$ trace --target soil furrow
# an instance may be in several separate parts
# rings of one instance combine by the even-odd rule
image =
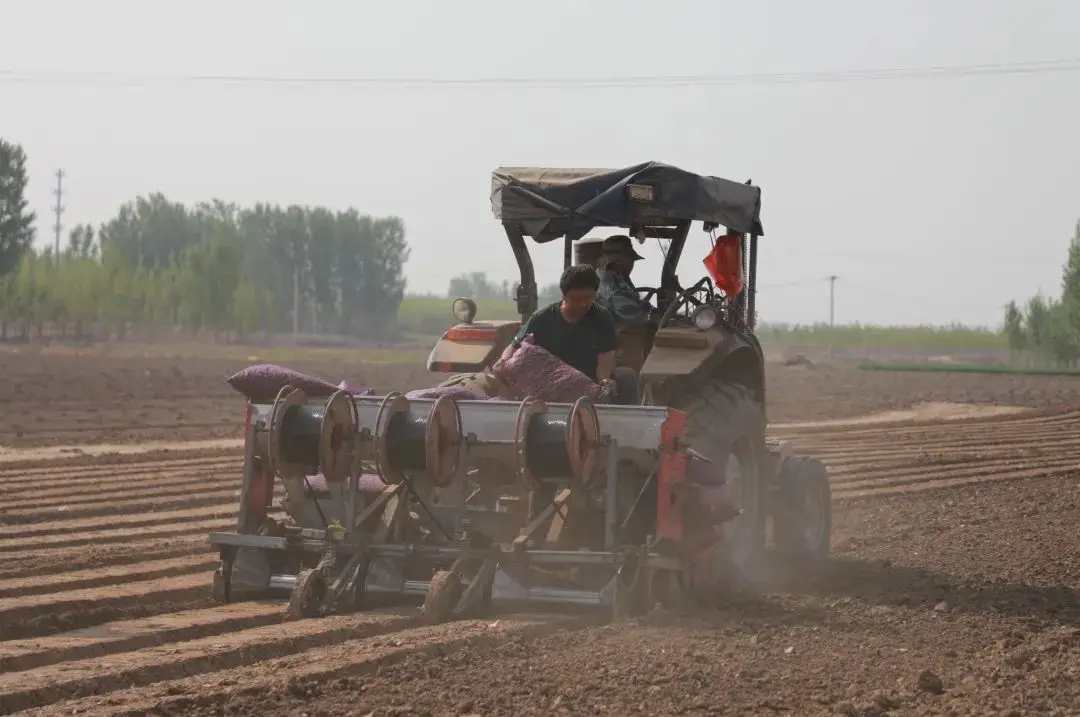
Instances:
[[[62,548],[43,550],[28,549],[15,552],[6,552],[0,564],[0,578],[21,577],[32,577],[55,574],[67,570],[85,570],[108,566],[127,565],[150,560],[215,553],[202,534],[179,538],[148,540],[134,540],[128,543],[88,547],[77,550]]]
[[[838,435],[847,433],[857,437],[869,435],[882,431],[904,436],[916,433],[954,428],[967,428],[992,431],[1004,426],[1015,426],[1022,429],[1028,429],[1072,423],[1080,420],[1080,410],[1074,409],[1063,410],[1059,409],[1046,411],[1030,410],[1018,412],[945,419],[922,418],[913,420],[893,421],[846,421],[829,424],[825,422],[795,425],[776,422],[768,428],[779,433],[797,435]]]
[[[105,500],[89,506],[67,504],[51,509],[43,507],[13,511],[0,511],[3,523],[10,526],[19,526],[54,524],[61,525],[68,521],[87,519],[96,519],[98,523],[117,524],[122,516],[135,517],[131,514],[148,515],[187,509],[209,508],[215,506],[229,506],[235,511],[236,489],[218,493],[199,494],[195,497],[177,496],[171,499],[157,500],[149,497],[143,500],[113,502]]]
[[[1075,459],[1067,458],[1048,459],[1038,458],[980,464],[965,463],[946,469],[934,464],[929,464],[915,469],[898,471],[870,469],[864,470],[857,470],[834,479],[830,474],[830,483],[837,489],[846,489],[856,485],[898,485],[910,482],[920,482],[939,477],[960,477],[1008,473],[1025,470],[1034,467],[1050,466],[1067,467],[1076,463]]]
[[[861,441],[841,440],[827,443],[796,440],[791,443],[801,451],[818,455],[833,455],[844,452],[857,453],[872,451],[896,451],[900,445],[930,449],[950,449],[998,445],[1042,445],[1053,446],[1057,441],[1073,439],[1077,434],[1074,426],[1056,433],[1027,436],[988,436],[976,434],[971,435],[945,432],[929,436],[924,440],[890,439],[886,437],[874,441],[867,440]]]
[[[0,704],[13,706],[12,711],[38,706],[63,699],[107,692],[125,688],[254,664],[348,641],[357,643],[381,634],[394,632],[420,624],[420,617],[416,608],[399,609],[287,622],[209,636],[183,642],[147,647],[120,656],[112,655],[44,666],[25,671],[0,674]]]
[[[148,451],[144,453],[106,453],[91,455],[77,453],[58,457],[46,453],[44,458],[34,459],[25,456],[40,455],[41,451],[11,452],[0,465],[0,483],[6,484],[10,482],[32,477],[41,479],[60,478],[73,474],[95,477],[136,473],[149,468],[169,471],[222,463],[242,458],[242,451],[238,456],[235,448],[208,449],[199,447],[197,442],[192,442],[191,448],[185,448],[183,443],[176,443],[177,447],[170,450]],[[57,464],[59,459],[70,463]]]
[[[140,451],[130,451],[123,453],[103,451],[88,454],[85,447],[68,447],[12,449],[6,453],[0,448],[0,476],[8,477],[28,472],[34,472],[46,474],[73,469],[80,471],[127,467],[133,465],[202,460],[220,460],[243,455],[243,444],[238,441],[234,444],[222,445],[220,441],[173,442],[169,448],[150,448]]]
[[[881,483],[871,483],[866,488],[849,488],[842,491],[835,491],[832,496],[837,500],[904,495],[985,483],[1036,478],[1053,478],[1070,475],[1076,472],[1073,467],[1050,466],[1043,468],[1036,468],[1028,470],[1005,473],[955,477],[951,476],[936,477],[923,482],[897,487],[877,487]]]
[[[158,579],[48,594],[0,599],[0,639],[5,640],[48,634],[102,623],[128,616],[138,617],[171,611],[180,606],[191,606],[197,603],[209,604],[210,572],[205,572]]]
[[[202,475],[216,476],[235,471],[238,476],[242,470],[242,457],[228,456],[188,463],[171,464],[148,462],[127,465],[110,470],[96,470],[92,472],[70,468],[64,468],[48,475],[25,473],[7,478],[0,486],[0,495],[7,497],[29,496],[34,497],[52,497],[91,491],[102,486],[126,486],[137,487],[151,481],[156,481],[173,476],[182,477],[196,477]]]
[[[55,664],[101,657],[156,646],[199,639],[284,622],[287,618],[280,602],[249,602],[215,606],[211,608],[169,613],[146,618],[109,623],[46,637],[0,642],[0,673],[20,672]]]
[[[295,690],[315,692],[318,685],[345,677],[362,678],[414,656],[426,656],[436,659],[463,649],[488,650],[515,640],[531,640],[563,630],[574,630],[596,623],[594,618],[523,615],[491,621],[464,621],[435,626],[411,627],[383,637],[348,637],[346,641],[325,645],[313,644],[302,652],[294,650],[287,656],[274,656],[256,665],[232,667],[225,664],[211,675],[200,669],[199,676],[177,679],[147,687],[163,669],[144,676],[130,675],[125,685],[139,686],[114,696],[95,696],[55,705],[71,693],[62,688],[23,692],[16,704],[21,708],[50,703],[51,707],[36,713],[43,715],[91,714],[112,717],[123,715],[178,715],[198,707],[211,707],[244,695],[264,694],[287,685]],[[98,691],[108,691],[112,683],[103,679],[97,681]]]
[[[953,427],[970,427],[974,429],[992,430],[1002,424],[1025,427],[1071,423],[1080,420],[1080,410],[1070,410],[1052,409],[1048,410],[1028,410],[1022,412],[944,420],[911,419],[885,422],[848,422],[832,424],[811,424],[800,426],[782,425],[770,426],[769,431],[778,435],[849,435],[853,437],[870,436],[883,432],[900,436]]]
[[[19,525],[42,524],[48,522],[62,522],[66,520],[94,518],[111,522],[118,516],[134,513],[151,514],[188,509],[205,508],[213,506],[225,506],[232,511],[237,511],[238,490],[230,488],[224,491],[207,493],[193,492],[191,498],[181,494],[171,499],[159,500],[148,498],[142,500],[114,501],[107,499],[87,507],[83,504],[66,504],[51,510],[20,510],[4,511],[0,507],[0,524]],[[273,499],[279,503],[285,496],[284,488],[280,484],[275,486]]]
[[[210,506],[183,508],[179,510],[116,515],[105,520],[99,517],[73,517],[69,520],[64,514],[49,516],[48,522],[42,522],[16,525],[0,526],[0,541],[19,538],[45,538],[50,536],[68,534],[74,531],[76,535],[84,531],[90,531],[108,525],[112,529],[129,529],[173,524],[184,525],[194,521],[203,521],[217,518],[224,519],[231,518],[235,520],[239,508],[230,502],[214,501]]]
[[[71,548],[86,545],[99,545],[136,540],[147,540],[155,538],[183,537],[220,530],[229,525],[235,525],[235,516],[230,520],[209,520],[159,525],[156,529],[138,528],[92,531],[71,535],[53,535],[27,539],[16,538],[0,539],[0,552],[26,550],[40,546],[41,549]]]
[[[1072,427],[1058,433],[1010,437],[1006,436],[990,437],[975,434],[971,435],[945,432],[926,437],[924,440],[891,439],[887,437],[874,441],[867,440],[859,441],[843,440],[826,444],[797,440],[790,443],[805,450],[811,450],[815,453],[834,455],[845,452],[855,453],[869,451],[895,451],[902,447],[924,447],[928,449],[960,449],[983,446],[1014,446],[1037,445],[1054,446],[1059,441],[1076,439],[1076,430]]]
[[[241,483],[226,476],[193,476],[181,481],[168,477],[160,482],[131,484],[123,482],[117,486],[102,485],[76,491],[60,492],[53,496],[30,495],[16,496],[5,496],[0,505],[8,515],[27,514],[35,510],[54,511],[60,507],[94,509],[104,504],[118,505],[125,501],[142,501],[160,498],[166,500],[185,497],[197,498],[210,492],[224,493],[230,490],[237,493]]]
[[[0,599],[18,597],[23,597],[121,584],[130,582],[143,581],[194,573],[206,573],[216,568],[217,559],[207,554],[153,561],[140,561],[130,565],[101,567],[93,570],[77,571],[66,571],[56,575],[0,580]]]
[[[865,469],[894,469],[899,470],[921,466],[944,466],[1016,460],[1037,460],[1057,457],[1070,452],[1043,448],[1016,447],[1012,448],[997,446],[986,449],[954,451],[925,450],[913,447],[910,451],[901,451],[899,456],[870,452],[859,455],[848,455],[842,458],[825,457],[815,453],[797,452],[801,455],[810,455],[821,459],[829,468],[831,473],[844,474]],[[1080,450],[1080,444],[1075,449]]]
[[[68,487],[61,483],[55,487],[43,490],[23,490],[7,493],[0,497],[2,504],[12,508],[98,502],[133,497],[155,496],[164,493],[173,495],[186,494],[196,494],[203,490],[222,490],[230,487],[237,491],[241,484],[241,474],[232,472],[231,468],[221,467],[210,470],[184,471],[150,474],[136,473],[131,476],[109,480],[103,479],[96,483]]]
[[[843,454],[839,457],[825,456],[815,453],[808,454],[820,458],[833,470],[841,471],[865,466],[878,467],[906,467],[929,461],[943,465],[972,461],[998,460],[1061,455],[1063,451],[1057,450],[1057,446],[1011,446],[999,444],[970,450],[928,450],[921,447],[912,447],[898,451]],[[1080,440],[1074,442],[1070,441],[1065,447],[1080,450]]]

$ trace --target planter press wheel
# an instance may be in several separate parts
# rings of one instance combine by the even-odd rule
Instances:
[[[212,602],[219,604],[225,604],[230,602],[229,588],[229,584],[224,565],[220,565],[213,574],[211,584],[210,595]]]
[[[353,439],[359,423],[355,404],[347,391],[339,390],[330,396],[326,403],[320,432],[318,461],[322,473],[328,482],[341,482],[347,478],[352,467],[353,449]]]
[[[659,606],[664,609],[679,612],[683,611],[691,607],[692,602],[689,584],[684,574],[679,571],[668,569],[654,569],[649,571],[648,580],[648,608]]]
[[[281,460],[280,450],[282,427],[284,417],[291,408],[305,405],[309,399],[302,389],[295,389],[290,386],[283,386],[276,397],[271,411],[268,436],[268,457],[271,471],[274,475],[283,479],[288,479],[304,477],[302,470],[295,470]]]
[[[645,604],[648,598],[648,588],[646,571],[640,568],[636,556],[628,556],[627,560],[621,565],[614,578],[614,591],[612,607],[612,615],[615,620],[631,618],[641,615],[645,610]]]
[[[598,477],[598,455],[600,428],[597,410],[589,398],[581,397],[573,405],[567,420],[566,435],[567,452],[574,477],[586,488],[592,488]]]
[[[428,585],[424,603],[424,620],[429,624],[438,624],[449,620],[463,593],[463,584],[459,573],[443,570],[435,573]]]
[[[288,606],[288,614],[295,619],[303,619],[317,616],[322,602],[327,593],[328,586],[321,572],[317,569],[305,569],[298,574],[296,583],[290,595]]]
[[[779,494],[778,509],[774,515],[774,542],[779,553],[786,558],[796,560],[805,567],[810,567],[828,557],[832,535],[831,490],[827,468],[821,460],[809,456],[795,455],[784,459],[778,472]]]
[[[517,416],[515,426],[514,452],[515,458],[515,473],[520,486],[528,490],[535,488],[538,483],[529,469],[529,458],[526,440],[530,423],[533,417],[546,411],[545,402],[527,396],[521,403]]]
[[[461,414],[456,402],[448,396],[443,395],[437,398],[434,402],[428,417],[427,428],[425,439],[425,464],[436,486],[442,488],[449,486],[456,475],[462,459],[463,429]]]
[[[390,453],[388,429],[393,418],[400,413],[406,413],[409,409],[409,401],[404,395],[398,392],[392,392],[383,399],[378,410],[375,429],[375,462],[378,475],[385,485],[398,485],[406,479],[404,473],[393,468],[390,462]]]

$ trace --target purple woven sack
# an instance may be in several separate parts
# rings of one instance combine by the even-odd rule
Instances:
[[[377,474],[361,474],[359,477],[358,486],[359,490],[364,493],[382,493],[386,487]],[[305,482],[305,486],[308,492],[314,494],[326,494],[330,493],[329,484],[322,473],[306,476]]]
[[[545,349],[533,343],[532,335],[528,335],[519,349],[508,359],[498,361],[492,366],[491,373],[506,385],[517,399],[522,399],[529,395],[536,399],[553,402],[572,402],[584,396],[595,400],[600,394],[603,388],[580,371],[564,363]]]
[[[231,387],[252,401],[271,401],[284,386],[288,385],[302,390],[312,397],[328,397],[340,388],[327,381],[297,372],[275,364],[259,364],[248,367],[225,380]]]

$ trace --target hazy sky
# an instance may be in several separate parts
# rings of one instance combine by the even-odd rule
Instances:
[[[828,318],[827,274],[837,273],[837,321],[996,323],[1006,300],[1059,291],[1060,265],[1080,210],[1080,71],[1059,73],[824,83],[746,83],[676,88],[522,89],[225,84],[151,79],[133,88],[110,78],[0,80],[0,136],[23,144],[31,161],[30,201],[39,214],[39,241],[51,240],[52,172],[67,170],[66,223],[105,221],[124,201],[155,190],[188,203],[213,197],[237,201],[319,204],[404,217],[413,253],[407,268],[410,290],[444,291],[451,274],[472,269],[512,279],[516,267],[489,204],[490,170],[499,165],[618,167],[652,159],[763,186],[760,310],[766,320],[814,321]],[[669,76],[845,71],[1080,58],[1080,3],[1070,0],[743,0],[556,0],[294,1],[0,0],[0,70],[443,79]],[[680,275],[697,279],[707,246],[694,234]],[[554,243],[534,251],[540,271],[555,279],[562,252]],[[658,250],[653,241],[635,277],[640,285],[655,284]]]

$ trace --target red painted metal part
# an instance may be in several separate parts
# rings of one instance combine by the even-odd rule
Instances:
[[[681,544],[685,530],[681,501],[680,488],[686,483],[687,463],[687,455],[683,446],[686,439],[687,413],[676,409],[668,409],[666,418],[661,428],[661,453],[658,480],[657,507],[657,538]]]

